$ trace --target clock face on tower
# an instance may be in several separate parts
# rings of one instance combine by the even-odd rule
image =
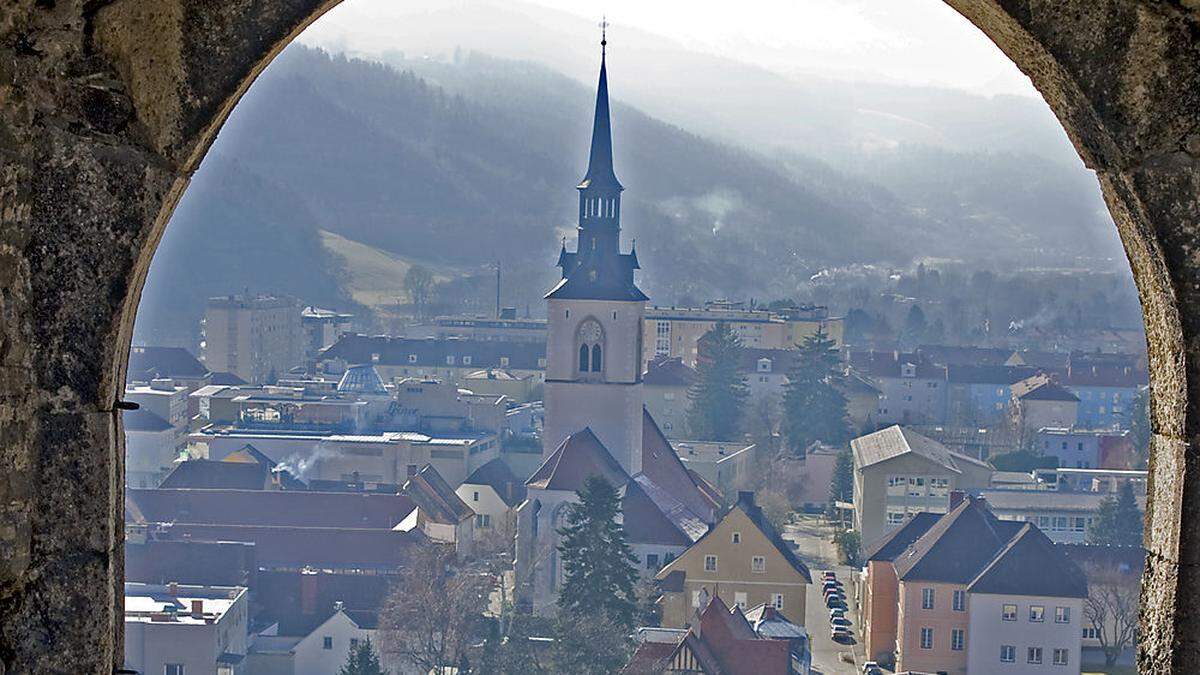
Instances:
[[[588,343],[596,343],[600,341],[602,337],[602,330],[598,323],[594,321],[588,321],[580,328],[580,336],[583,342]]]

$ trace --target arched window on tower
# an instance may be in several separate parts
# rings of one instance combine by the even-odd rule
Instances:
[[[579,351],[579,370],[581,373],[589,371],[589,357],[588,346],[585,344],[580,346]]]
[[[603,371],[602,343],[604,338],[603,328],[597,320],[590,318],[580,324],[577,334],[578,364],[578,375],[594,377],[599,376]]]
[[[592,372],[602,372],[602,353],[600,344],[594,344],[591,349],[591,368]]]

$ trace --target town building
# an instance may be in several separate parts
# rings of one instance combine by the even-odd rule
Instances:
[[[470,555],[473,550],[475,538],[474,529],[476,514],[455,492],[431,464],[427,464],[405,482],[400,493],[411,499],[417,506],[396,528],[402,531],[421,530],[431,541],[452,545],[458,555]]]
[[[732,494],[747,486],[754,477],[752,474],[757,462],[758,456],[757,445],[743,441],[732,442],[676,440],[673,445],[680,459],[689,472],[696,474],[725,494]]]
[[[1057,543],[1082,543],[1087,541],[1088,533],[1104,500],[1113,497],[1112,492],[1008,489],[985,489],[977,492],[979,498],[986,500],[992,512],[1002,520],[1034,523],[1048,538]],[[1140,493],[1134,492],[1139,506],[1144,512],[1146,500],[1144,482]]]
[[[739,607],[730,607],[718,596],[702,596],[702,604],[691,613],[688,628],[670,629],[658,628],[640,629],[638,637],[640,642],[629,664],[621,671],[623,675],[670,675],[688,673],[703,673],[707,675],[781,675],[806,674],[807,642],[800,638],[786,637],[803,631],[792,623],[792,630],[784,626],[785,621],[776,613],[756,611],[756,624],[752,625]],[[762,634],[756,631],[756,625],[762,630]],[[772,633],[780,629],[779,636]]]
[[[313,306],[309,306],[301,309],[301,325],[304,337],[303,348],[303,355],[306,360],[314,359],[320,352],[335,343],[340,336],[351,331],[354,315]]]
[[[518,478],[504,460],[497,458],[483,465],[471,473],[455,491],[459,498],[469,506],[475,514],[475,531],[479,537],[486,537],[492,534],[510,540],[515,532],[515,509],[525,500],[526,492],[524,481]]]
[[[1141,546],[1126,546],[1079,544],[1058,544],[1059,548],[1083,571],[1087,579],[1092,608],[1085,605],[1081,630],[1083,653],[1081,659],[1085,666],[1105,664],[1104,646],[1117,651],[1116,644],[1123,633],[1129,638],[1124,650],[1117,654],[1117,665],[1132,666],[1137,647],[1137,629],[1139,608],[1136,601],[1140,594],[1147,553]]]
[[[208,299],[206,308],[203,333],[204,338],[202,359],[209,370],[230,372],[251,383],[266,383],[284,376],[303,362],[304,334],[301,323],[301,308],[293,298],[269,296],[230,295]]]
[[[169,379],[191,391],[210,384],[211,374],[206,366],[202,363],[188,350],[180,347],[133,345],[130,350],[126,377],[128,382],[149,382],[156,379]]]
[[[689,366],[695,367],[698,356],[698,340],[720,322],[726,323],[746,348],[755,349],[786,350],[792,349],[806,338],[820,330],[839,347],[843,344],[844,320],[840,317],[830,317],[824,307],[795,308],[776,310],[749,308],[743,304],[723,301],[710,301],[701,308],[654,307],[647,308],[642,334],[644,364],[660,356],[679,357]]]
[[[503,396],[509,401],[516,403],[526,403],[532,400],[540,399],[541,388],[539,379],[532,375],[521,375],[505,369],[491,368],[472,372],[463,377],[462,382],[463,387],[478,395],[495,396]]]
[[[1019,381],[1037,374],[1037,369],[1028,366],[988,365],[955,363],[946,365],[946,393],[947,399],[945,424],[955,426],[976,427],[1001,424],[1007,420],[1007,412],[1012,396],[1011,386]]]
[[[563,525],[567,510],[589,478],[597,475],[621,492],[622,521],[627,541],[647,576],[655,574],[663,564],[699,539],[713,522],[718,503],[709,486],[689,473],[645,406],[642,378],[642,321],[646,298],[633,279],[639,266],[635,250],[621,252],[620,209],[622,187],[614,172],[605,54],[603,49],[587,174],[579,184],[578,241],[574,251],[568,251],[564,240],[558,260],[562,278],[547,295],[548,327],[544,397],[543,463],[526,482],[527,496],[517,511],[516,568],[518,604],[540,614],[552,613],[563,576],[557,529]]]
[[[138,404],[139,408],[151,412],[167,422],[180,434],[186,431],[188,426],[188,397],[189,391],[186,387],[178,385],[171,378],[158,378],[148,382],[133,382],[125,385],[124,400]]]
[[[157,487],[162,479],[172,470],[175,460],[179,457],[182,444],[176,428],[150,410],[141,408],[122,413],[122,420],[125,432],[126,453],[125,466],[125,483],[134,487]]]
[[[680,357],[662,356],[650,361],[643,375],[643,385],[646,407],[668,438],[686,437],[688,432],[687,421],[687,412],[689,405],[688,391],[696,377],[696,369],[685,364]]]
[[[890,530],[895,529],[918,512],[946,512],[950,491],[980,489],[989,486],[992,469],[986,462],[952,451],[942,444],[905,427],[893,426],[851,440],[854,465],[854,486],[853,495],[855,527],[864,542],[874,541]]]
[[[351,649],[368,640],[377,646],[378,617],[374,612],[348,610],[340,603],[336,603],[332,614],[323,622],[305,635],[270,635],[260,634],[253,636],[247,660],[247,672],[265,675],[327,675],[338,672],[346,663]]]
[[[850,353],[850,366],[866,377],[881,391],[873,421],[877,424],[934,424],[944,422],[946,413],[946,367],[934,364],[916,353],[870,351]]]
[[[544,344],[547,336],[547,322],[543,319],[517,318],[515,308],[502,308],[500,317],[456,316],[444,316],[438,317],[429,322],[406,327],[406,335],[410,337],[461,338],[472,340],[514,342],[526,342]]]
[[[809,569],[768,521],[755,501],[753,492],[740,491],[736,501],[709,531],[659,571],[655,577],[663,594],[659,602],[662,612],[662,625],[669,627],[684,627],[708,596],[718,597],[728,604],[744,611],[762,603],[797,617],[805,617],[807,588],[812,581]]]
[[[546,375],[546,342],[487,340],[454,337],[440,338],[415,338],[346,334],[319,355],[316,365],[317,371],[331,377],[339,377],[350,365],[371,364],[387,382],[408,377],[432,377],[465,387],[465,378],[482,370],[492,369],[505,370],[519,377],[529,377],[540,383]]]
[[[1059,467],[1087,469],[1129,469],[1135,460],[1135,451],[1130,432],[1126,430],[1112,429],[1098,429],[1046,427],[1038,430],[1033,439],[1033,445],[1043,455],[1057,458]]]
[[[1011,386],[1012,396],[1010,403],[1009,414],[1013,427],[1019,430],[1023,435],[1031,436],[1042,428],[1053,427],[1059,428],[1074,426],[1078,418],[1079,398],[1052,377],[1045,374],[1038,374],[1016,382]]]
[[[1129,427],[1134,399],[1140,390],[1148,385],[1148,372],[1140,357],[1130,354],[1120,354],[1076,351],[1071,353],[1066,371],[1060,378],[1061,383],[1075,394],[1079,400],[1075,426],[1092,429]]]
[[[166,675],[187,675],[191,673],[214,673],[218,675],[232,675],[243,672],[242,667],[247,651],[249,619],[246,587],[199,586],[175,584],[156,585],[127,582],[124,587],[124,644],[125,668],[142,673],[162,673]]]
[[[1002,521],[990,512],[985,501],[954,492],[952,510],[938,517],[923,513],[869,546],[864,608],[869,656],[887,664],[894,661],[888,650],[894,640],[896,670],[955,674],[1016,672],[1080,673],[1083,599],[1087,597],[1087,583],[1082,571],[1033,524]]]

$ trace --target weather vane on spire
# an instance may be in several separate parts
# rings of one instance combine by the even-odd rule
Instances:
[[[609,23],[607,21],[606,16],[602,16],[602,20],[599,24],[602,30],[602,38],[601,42],[602,50],[602,54],[606,49],[606,30]]]

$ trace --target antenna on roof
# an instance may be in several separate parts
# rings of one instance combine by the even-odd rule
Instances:
[[[602,30],[602,38],[601,42],[602,50],[602,57],[605,55],[607,42],[606,37],[606,30],[609,23],[606,18],[606,16],[602,16],[602,20],[599,24]]]

